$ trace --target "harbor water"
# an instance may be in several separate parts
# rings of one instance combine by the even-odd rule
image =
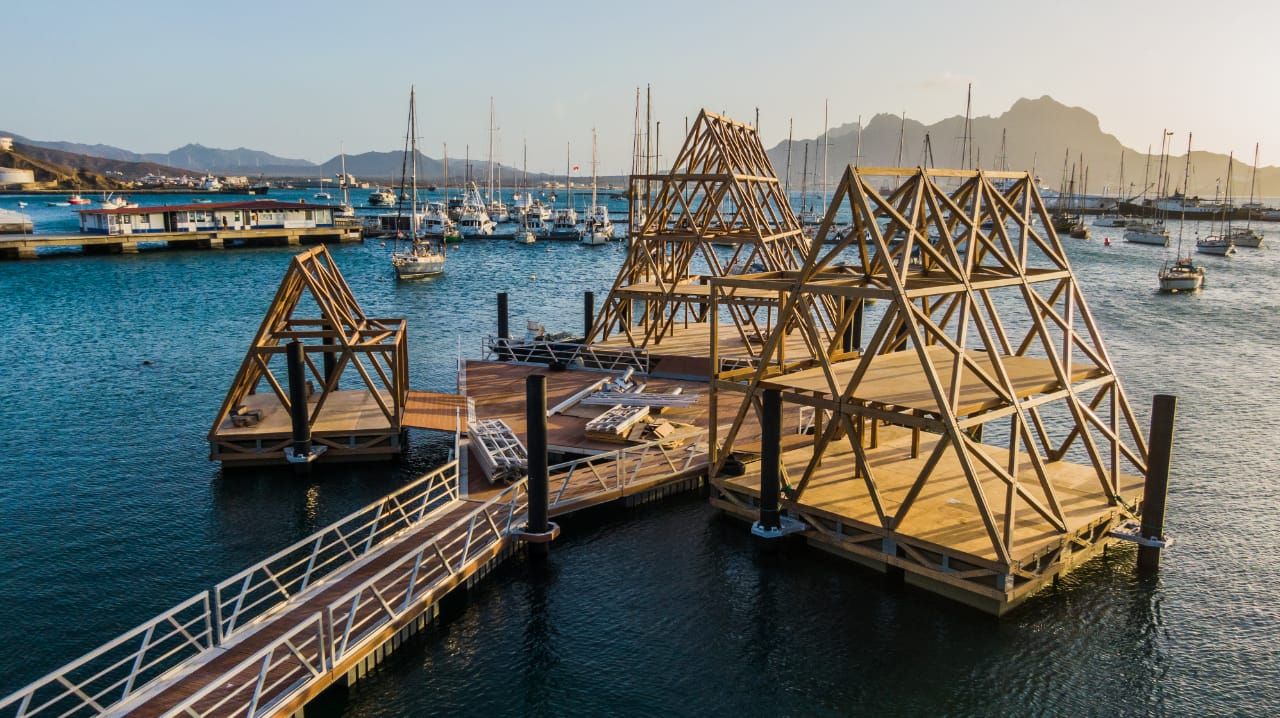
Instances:
[[[541,570],[515,558],[474,591],[465,610],[314,713],[361,717],[425,715],[846,715],[855,713],[977,715],[1268,715],[1280,712],[1280,488],[1276,428],[1280,423],[1280,225],[1266,225],[1267,248],[1224,258],[1202,257],[1209,275],[1205,291],[1185,296],[1156,294],[1156,271],[1174,250],[1125,244],[1119,230],[1095,228],[1092,242],[1066,240],[1070,257],[1135,407],[1145,422],[1153,392],[1177,393],[1179,409],[1166,530],[1177,539],[1157,577],[1135,577],[1132,546],[1115,547],[1000,621],[913,589],[889,588],[878,575],[799,547],[763,552],[740,523],[724,519],[694,495],[627,512],[572,520]],[[208,428],[294,250],[266,248],[58,258],[0,263],[0,442],[0,695],[10,692],[272,552],[377,498],[445,459],[452,437],[414,432],[412,453],[396,464],[322,468],[307,478],[276,470],[223,471],[207,459]],[[510,292],[513,329],[535,319],[553,330],[580,331],[581,292],[595,290],[599,307],[623,257],[622,246],[470,241],[450,250],[446,275],[421,282],[396,282],[387,261],[393,243],[374,240],[330,249],[369,314],[408,317],[412,386],[452,391],[457,357],[479,357],[482,337],[494,330],[494,292]]]

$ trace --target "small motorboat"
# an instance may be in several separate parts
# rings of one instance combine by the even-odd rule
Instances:
[[[70,196],[67,201],[67,204],[72,205],[87,205],[92,203],[92,199],[85,198],[77,193]]]
[[[519,230],[515,234],[514,239],[516,243],[527,245],[533,245],[536,241],[536,235],[528,228]]]
[[[28,203],[24,201],[20,201],[16,204],[19,209],[26,208],[28,205]]]

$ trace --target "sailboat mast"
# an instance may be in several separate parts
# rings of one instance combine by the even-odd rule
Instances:
[[[961,163],[962,169],[971,169],[973,164],[972,159],[973,152],[970,138],[971,98],[972,83],[968,83],[965,118],[964,123],[961,156]]]
[[[593,127],[592,132],[592,189],[591,202],[589,211],[594,211],[597,200],[597,135],[596,128]]]
[[[572,193],[572,187],[570,173],[571,169],[570,162],[570,143],[566,143],[566,207],[573,210]]]
[[[489,133],[488,136],[488,167],[487,192],[487,197],[489,201],[493,201],[494,181],[493,148],[494,146],[494,101],[491,95],[490,102]]]
[[[442,143],[443,167],[443,179],[444,199],[446,215],[448,211],[449,189],[448,171],[449,167],[447,149],[447,143]]]
[[[902,167],[902,158],[904,146],[905,122],[905,111],[904,111],[901,118],[899,139],[897,157],[897,167]]]
[[[1254,207],[1254,203],[1256,174],[1259,150],[1259,143],[1255,143],[1255,151],[1254,155],[1251,175],[1249,199],[1249,208],[1247,214],[1247,227],[1251,228],[1251,224]]]
[[[418,235],[418,226],[416,168],[417,160],[416,139],[418,131],[416,121],[416,105],[415,88],[411,85],[410,112],[410,119],[411,137],[410,141],[411,157],[411,212],[410,223],[412,240],[416,242]]]
[[[1142,195],[1142,202],[1145,207],[1149,185],[1149,172],[1151,156],[1151,146],[1149,143],[1146,159],[1146,164],[1144,170],[1144,179]]]
[[[828,169],[829,147],[829,100],[824,100],[824,123],[823,146],[823,178],[822,182],[823,192],[823,207],[828,206]]]
[[[855,167],[860,166],[861,154],[861,148],[862,126],[861,115],[859,115],[857,119],[858,126],[857,127],[856,145],[855,152]]]
[[[1189,173],[1190,159],[1192,140],[1192,133],[1189,131],[1186,160],[1184,164],[1184,171],[1183,198],[1180,203],[1181,213],[1179,231],[1178,254],[1181,255],[1181,251],[1183,234],[1183,229],[1185,225],[1186,201],[1186,191],[1189,180]]]
[[[793,131],[793,118],[789,118],[789,127],[787,147],[787,152],[786,169],[784,177],[784,194],[787,198],[788,203],[790,202],[789,187],[789,183],[791,171],[792,157]]]
[[[349,191],[347,175],[345,164],[345,152],[344,145],[340,140],[341,169],[342,175],[343,201],[344,207],[350,207],[349,196]]]
[[[802,201],[802,214],[807,212],[807,185],[808,175],[807,171],[808,155],[808,150],[809,146],[807,141],[804,146],[804,159],[803,163],[801,187]]]
[[[1119,203],[1123,201],[1124,191],[1124,180],[1125,158],[1125,153],[1122,148],[1120,163],[1120,171],[1117,195],[1117,212],[1119,209]]]

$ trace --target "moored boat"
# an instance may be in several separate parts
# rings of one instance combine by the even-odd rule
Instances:
[[[1205,269],[1195,264],[1190,256],[1178,258],[1173,264],[1165,263],[1158,275],[1160,292],[1172,293],[1197,291],[1203,287],[1205,276]]]
[[[369,206],[378,207],[385,207],[394,206],[397,201],[395,193],[389,190],[385,190],[381,188],[375,188],[370,194],[367,201]]]
[[[443,273],[446,260],[444,253],[440,251],[425,237],[420,234],[420,217],[417,204],[417,193],[416,162],[417,158],[416,139],[417,132],[415,91],[411,86],[408,129],[405,146],[406,157],[409,158],[410,174],[409,200],[410,206],[410,224],[409,237],[411,245],[408,251],[395,251],[390,259],[398,279],[416,279]],[[403,233],[397,232],[397,246]]]
[[[1229,238],[1221,237],[1210,237],[1196,241],[1196,251],[1199,253],[1218,256],[1230,256],[1236,254],[1236,249],[1234,244]]]
[[[1167,229],[1162,221],[1150,222],[1143,220],[1139,220],[1130,223],[1125,227],[1124,238],[1126,242],[1148,245],[1165,247],[1169,246],[1171,240]]]

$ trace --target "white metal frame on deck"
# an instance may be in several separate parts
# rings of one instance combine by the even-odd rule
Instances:
[[[649,373],[650,359],[647,349],[631,347],[609,348],[598,348],[594,345],[541,339],[517,340],[489,336],[484,339],[482,345],[482,358],[487,361],[504,361],[513,363],[546,365],[546,358],[567,366],[578,364],[585,370],[620,371],[632,368],[641,373]]]

